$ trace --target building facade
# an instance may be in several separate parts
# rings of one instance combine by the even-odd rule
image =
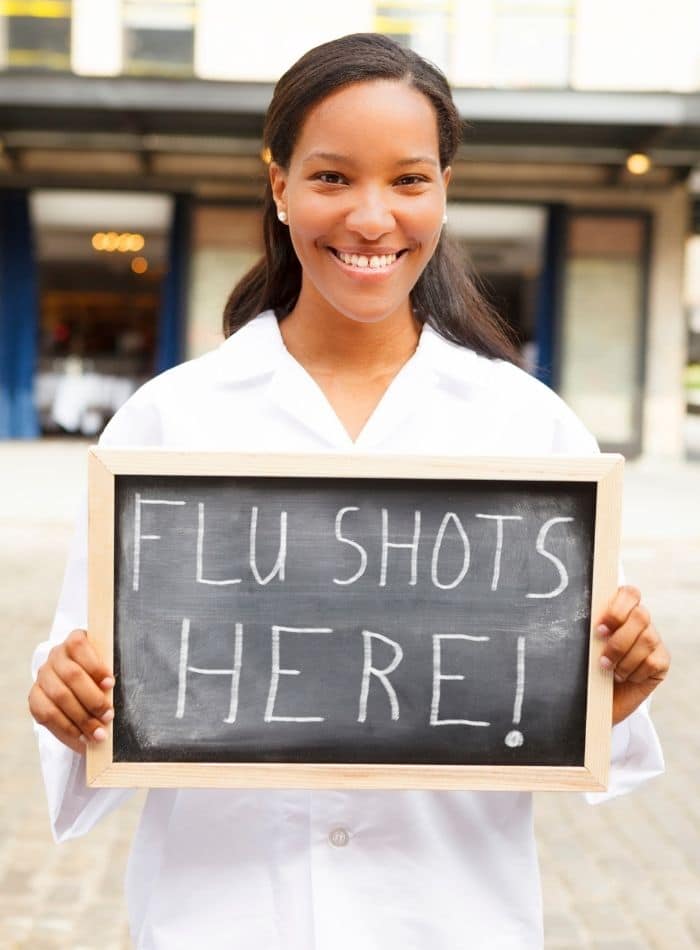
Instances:
[[[78,0],[13,2],[0,5],[0,437],[34,437],[42,431],[95,432],[141,379],[219,342],[222,308],[230,288],[260,254],[259,205],[267,172],[260,149],[263,117],[276,79],[305,49],[344,33],[379,30],[416,49],[444,68],[467,125],[450,184],[449,226],[496,306],[516,328],[529,369],[562,394],[608,450],[676,458],[683,454],[684,370],[687,353],[688,268],[699,258],[686,252],[692,237],[693,169],[700,165],[700,1],[588,0],[469,0],[335,4],[313,0],[245,7],[220,0]]]

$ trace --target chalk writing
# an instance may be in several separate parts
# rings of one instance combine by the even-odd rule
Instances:
[[[278,689],[280,676],[298,676],[301,671],[297,669],[284,669],[280,667],[280,633],[311,634],[332,633],[331,628],[315,628],[307,627],[299,628],[273,625],[272,630],[272,659],[270,685],[264,719],[268,722],[322,722],[325,717],[315,716],[294,717],[290,716],[279,716],[274,714],[274,707]]]
[[[513,724],[518,725],[521,720],[525,683],[525,637],[519,636],[517,640],[517,682],[513,710]],[[511,748],[516,748],[522,745],[524,741],[524,736],[520,730],[510,730],[505,738],[505,744]]]
[[[548,520],[542,527],[539,532],[536,543],[536,548],[537,552],[552,562],[558,570],[560,577],[560,582],[558,586],[548,593],[528,593],[527,598],[552,598],[557,597],[565,590],[568,585],[568,575],[566,567],[558,557],[544,548],[544,543],[550,528],[557,524],[571,522],[575,519],[568,517],[556,517]]]
[[[333,583],[340,585],[347,585],[355,583],[364,574],[367,567],[368,558],[366,549],[359,543],[343,535],[341,530],[343,517],[349,512],[356,512],[360,509],[355,506],[349,506],[339,510],[336,515],[335,520],[335,536],[337,540],[350,546],[359,552],[360,558],[360,564],[356,573],[346,579],[333,578]]]
[[[363,659],[364,659],[359,707],[358,722],[365,722],[367,717],[367,704],[369,692],[370,676],[375,676],[381,683],[389,697],[392,720],[398,720],[400,714],[399,705],[395,690],[388,678],[391,673],[396,669],[403,658],[403,650],[399,643],[379,633],[363,630],[362,634],[364,642]],[[382,669],[374,667],[372,657],[372,639],[379,640],[392,647],[394,652],[394,656],[388,665]]]
[[[447,511],[442,516],[434,538],[423,538],[430,547],[430,580],[435,588],[448,591],[461,585],[469,573],[472,562],[472,545],[462,519],[455,511]],[[267,574],[262,573],[258,565],[257,543],[260,513],[258,506],[252,506],[249,515],[249,542],[247,548],[248,567],[256,583],[264,587],[276,578],[281,584],[286,581],[289,543],[288,512],[283,510],[279,514],[279,536],[274,564]],[[389,509],[381,508],[381,544],[378,586],[389,586],[389,553],[394,550],[410,552],[406,582],[410,587],[417,586],[421,545],[421,511],[413,511],[412,537],[410,541],[389,540]],[[569,585],[567,567],[560,557],[545,548],[545,542],[550,531],[555,525],[574,522],[572,517],[555,517],[547,520],[539,529],[535,545],[536,552],[556,567],[559,577],[557,586],[546,592],[527,592],[526,598],[552,599],[561,595]],[[338,542],[351,548],[359,554],[359,565],[353,574],[344,578],[332,576],[332,583],[339,586],[352,586],[367,574],[369,562],[368,547],[343,532],[343,520],[348,513],[361,513],[359,506],[346,506],[337,510],[334,516],[333,535]],[[187,502],[143,498],[136,492],[134,503],[135,519],[134,530],[133,591],[140,590],[141,540],[161,540],[161,535],[141,534],[141,508],[145,505],[165,505],[182,506]],[[199,500],[196,504],[197,518],[195,562],[195,581],[199,584],[223,587],[242,583],[242,577],[215,579],[204,576],[205,543],[205,504]],[[496,532],[490,590],[495,592],[499,589],[504,551],[504,521],[523,522],[522,515],[475,513],[476,518],[495,522]],[[449,531],[458,539],[459,559],[452,552],[447,559],[455,572],[451,579],[440,579],[440,561]],[[394,581],[400,581],[401,571],[396,567]]]
[[[515,520],[522,521],[522,516],[516,515],[494,515],[481,513],[477,513],[475,517],[483,519],[495,520],[497,535],[491,590],[495,592],[498,588],[498,584],[500,576],[501,562],[503,546],[503,522],[507,520]]]
[[[435,587],[448,590],[458,586],[468,572],[470,563],[470,546],[467,534],[458,516],[453,512],[447,512],[442,518],[433,549],[431,563],[431,579]],[[445,532],[450,521],[454,522],[464,549],[463,560],[459,571],[454,580],[446,584],[441,583],[438,578],[438,563],[441,546]]]
[[[144,535],[141,532],[141,509],[143,505],[160,505],[183,506],[187,503],[183,500],[176,501],[157,499],[143,499],[140,493],[136,492],[134,498],[134,544],[133,567],[133,575],[132,586],[134,591],[138,591],[140,582],[141,544],[141,540],[160,540],[162,536],[154,534]]]
[[[178,674],[177,704],[175,715],[177,719],[183,718],[185,714],[187,685],[187,672],[209,676],[231,676],[230,700],[228,712],[222,722],[235,723],[238,704],[238,691],[242,661],[242,642],[243,632],[241,623],[235,623],[234,669],[206,669],[188,665],[190,625],[190,617],[182,619]]]
[[[267,576],[263,577],[258,570],[256,554],[257,547],[256,543],[258,519],[258,507],[254,506],[251,511],[250,534],[250,567],[258,583],[262,585],[268,584],[274,577],[279,576],[280,581],[284,581],[285,577],[286,554],[287,548],[287,514],[285,510],[280,513],[280,536],[277,560]]]
[[[441,683],[446,680],[461,681],[465,678],[463,674],[444,674],[441,670],[441,644],[443,640],[462,640],[474,642],[488,642],[489,636],[472,636],[464,634],[433,634],[433,686],[430,716],[430,726],[449,725],[463,725],[485,727],[491,725],[487,721],[464,719],[439,719],[439,711],[441,692]]]
[[[580,763],[583,752],[589,652],[595,490],[582,483],[543,485],[416,480],[119,476],[116,487],[117,510],[115,584],[115,755],[178,761],[297,761],[527,764]]]
[[[389,520],[387,508],[382,508],[382,537],[380,587],[386,586],[387,579],[388,557],[389,549],[406,549],[411,551],[411,570],[409,584],[413,586],[417,583],[417,563],[421,521],[421,511],[414,511],[414,528],[412,542],[390,542],[388,538],[389,534]]]

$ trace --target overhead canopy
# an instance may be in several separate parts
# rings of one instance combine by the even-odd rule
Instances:
[[[263,117],[272,94],[273,84],[119,78],[7,74],[0,76],[0,133],[3,147],[0,184],[94,182],[126,183],[138,175],[141,186],[196,189],[199,184],[224,180],[241,198],[258,194],[264,171],[260,157]],[[621,167],[630,152],[644,151],[667,177],[658,184],[684,177],[700,160],[700,94],[587,92],[564,90],[533,90],[455,89],[455,99],[466,124],[457,177],[466,181],[479,164]]]

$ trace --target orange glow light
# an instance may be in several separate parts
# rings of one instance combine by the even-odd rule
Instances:
[[[131,268],[133,272],[140,275],[146,272],[148,268],[148,262],[143,256],[139,256],[134,258],[131,262]]]
[[[98,232],[94,234],[91,240],[92,245],[95,250],[110,252],[118,251],[123,253],[130,252],[137,252],[143,249],[145,243],[145,239],[142,234],[128,232],[118,233],[114,231],[107,232],[109,233]]]

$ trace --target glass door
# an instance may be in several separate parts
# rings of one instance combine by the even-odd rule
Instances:
[[[603,450],[622,452],[629,457],[641,452],[642,402],[644,386],[644,344],[646,319],[649,234],[649,216],[644,212],[570,210],[567,217],[562,307],[559,337],[557,390],[598,439]]]

